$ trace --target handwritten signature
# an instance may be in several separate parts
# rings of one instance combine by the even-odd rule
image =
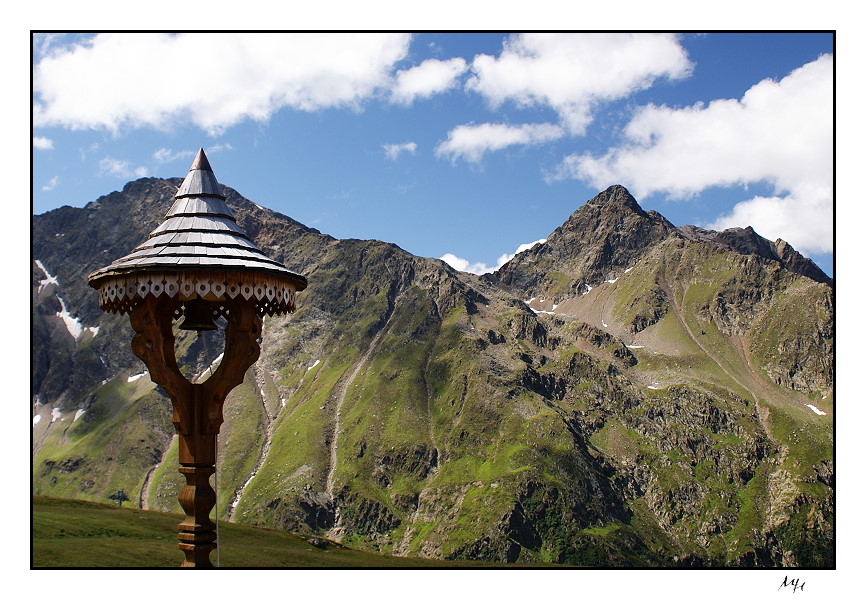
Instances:
[[[790,586],[793,588],[792,592],[800,591],[804,591],[805,581],[801,581],[797,578],[789,580],[786,574],[782,583],[777,590],[777,591]]]

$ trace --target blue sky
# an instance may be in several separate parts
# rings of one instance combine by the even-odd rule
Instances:
[[[676,225],[693,224],[714,229],[750,225],[770,240],[782,237],[833,276],[833,128],[834,42],[832,34],[780,33],[645,34],[293,34],[119,34],[104,35],[36,34],[33,38],[33,213],[38,214],[64,205],[81,206],[142,176],[184,177],[196,150],[204,146],[218,179],[253,201],[338,238],[382,239],[420,256],[444,257],[455,267],[476,272],[493,269],[522,245],[544,238],[587,200],[615,182],[627,186],[646,210],[658,210]]]

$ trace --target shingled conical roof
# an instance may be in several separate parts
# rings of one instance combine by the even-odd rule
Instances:
[[[234,215],[227,204],[204,152],[200,149],[184,181],[178,189],[175,201],[161,224],[149,234],[149,238],[130,253],[96,272],[90,279],[109,273],[121,273],[148,267],[192,268],[203,267],[222,269],[251,269],[276,272],[299,276],[261,252],[238,226]]]
[[[260,274],[259,280],[273,278],[290,282],[296,292],[306,288],[305,278],[266,256],[249,238],[236,222],[236,218],[228,206],[203,149],[199,149],[186,177],[176,193],[175,200],[162,223],[150,233],[148,239],[127,255],[90,275],[90,285],[101,290],[107,277],[134,276],[139,279],[146,273],[160,271],[185,272],[193,270],[224,271],[235,273]],[[250,282],[249,278],[230,277],[226,274],[208,280],[225,279],[224,283],[230,286],[229,279],[241,287]],[[192,274],[188,273],[179,279],[191,280]],[[261,293],[268,293],[265,285]],[[170,276],[164,283],[171,283]]]

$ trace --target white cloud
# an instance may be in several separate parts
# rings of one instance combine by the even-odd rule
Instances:
[[[546,242],[546,238],[543,238],[530,243],[522,244],[516,249],[514,253],[500,255],[497,261],[497,266],[492,270],[497,270],[510,260],[515,256],[520,253],[533,247],[538,244],[542,244]]]
[[[486,152],[500,150],[513,145],[534,145],[560,138],[566,132],[560,127],[549,123],[513,125],[494,123],[485,123],[480,125],[461,125],[451,130],[448,134],[448,139],[437,146],[435,151],[438,156],[449,157],[453,163],[460,157],[469,162],[478,163]]]
[[[765,237],[781,237],[803,252],[828,252],[832,250],[833,109],[833,56],[826,55],[797,69],[780,81],[764,80],[749,89],[740,100],[724,99],[680,109],[663,106],[647,106],[640,110],[625,129],[626,143],[598,157],[587,154],[569,156],[560,165],[554,179],[572,177],[586,181],[600,189],[614,183],[625,184],[638,197],[661,191],[673,198],[690,197],[711,186],[733,186],[765,181],[774,187],[774,198],[756,197],[739,204],[732,213],[717,220],[715,226],[752,226]]]
[[[475,263],[471,263],[467,260],[456,256],[450,253],[446,253],[439,259],[445,262],[453,268],[459,271],[469,272],[479,275],[493,271],[495,269],[488,268],[486,264],[482,262]]]
[[[145,177],[149,174],[145,167],[134,167],[129,161],[116,159],[106,157],[99,161],[99,170],[101,174],[112,176],[122,179],[128,179],[132,177]]]
[[[225,151],[230,151],[235,149],[230,143],[223,143],[221,144],[213,145],[206,148],[207,155],[214,154]]]
[[[496,271],[516,255],[531,248],[537,244],[546,242],[546,239],[541,239],[536,241],[519,245],[515,252],[503,254],[498,258],[496,266],[492,267],[488,267],[485,263],[481,262],[471,263],[467,260],[450,253],[444,254],[440,259],[448,264],[453,268],[459,271],[469,272],[479,275]]]
[[[80,33],[36,33],[32,35],[32,47],[34,55],[38,60],[47,55],[62,51],[63,46],[92,36],[92,34]]]
[[[166,163],[185,158],[190,158],[194,156],[194,152],[191,150],[174,151],[167,148],[160,148],[153,153],[152,158],[158,163]]]
[[[41,150],[48,150],[53,149],[53,142],[50,138],[35,136],[32,139],[33,148]]]
[[[272,34],[224,34],[220,33],[136,34],[101,34],[63,51],[56,50],[35,65],[33,75],[34,102],[33,117],[35,126],[61,126],[73,129],[106,129],[114,132],[127,127],[167,128],[182,118],[213,134],[245,119],[264,121],[283,106],[306,111],[345,106],[359,109],[362,101],[391,84],[390,72],[394,64],[406,56],[411,35],[405,34]]]
[[[41,191],[51,191],[56,188],[59,183],[59,176],[55,176],[48,180],[46,184],[42,186]]]
[[[467,67],[466,61],[462,58],[454,58],[447,60],[427,59],[419,65],[406,70],[399,71],[395,77],[395,82],[391,92],[393,101],[402,104],[410,104],[416,99],[429,97],[434,94],[443,92],[456,86],[458,81],[458,77],[466,71]]]
[[[467,83],[467,88],[485,96],[494,108],[510,100],[522,107],[549,107],[556,111],[572,134],[583,134],[592,119],[592,110],[598,102],[616,100],[648,87],[661,77],[676,79],[690,75],[692,65],[674,34],[637,34],[623,33],[567,34],[536,33],[511,36],[504,44],[499,57],[481,54],[475,57],[471,67],[474,74]]]
[[[400,144],[383,144],[382,146],[387,157],[392,160],[396,160],[401,153],[416,154],[417,146],[415,142],[407,142]]]
[[[88,147],[84,148],[79,147],[78,149],[80,157],[82,161],[86,160],[88,154],[97,152],[99,149],[99,143],[93,141]]]
[[[730,213],[721,216],[714,222],[704,226],[709,229],[722,230],[731,227],[741,227],[752,226],[757,233],[769,239],[784,239],[804,254],[828,253],[833,251],[833,217],[832,186],[810,190],[799,189],[789,195],[768,197],[757,196],[737,204]]]

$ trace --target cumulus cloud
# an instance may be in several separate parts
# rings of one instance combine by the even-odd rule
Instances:
[[[487,266],[486,263],[480,262],[472,263],[466,259],[457,256],[451,253],[447,253],[439,258],[448,264],[454,269],[479,275],[496,271],[500,268],[517,254],[531,248],[537,244],[546,242],[546,239],[541,239],[536,241],[519,245],[515,252],[502,254],[498,259],[496,266],[492,267]]]
[[[756,197],[738,204],[732,213],[718,219],[714,226],[750,226],[766,237],[782,237],[803,252],[828,252],[832,250],[833,102],[833,56],[826,55],[797,69],[779,81],[767,79],[751,87],[741,99],[723,99],[683,108],[650,105],[640,110],[624,130],[626,142],[601,156],[586,154],[568,156],[560,165],[552,179],[574,178],[583,180],[600,189],[614,183],[626,184],[638,198],[660,191],[672,198],[691,197],[712,186],[731,186],[762,182],[773,185],[774,197]]]
[[[56,50],[35,65],[33,75],[34,105],[34,126],[60,126],[72,129],[104,129],[115,132],[123,128],[150,127],[165,129],[181,119],[213,134],[243,120],[265,121],[283,106],[307,112],[330,107],[360,108],[362,101],[391,84],[392,65],[406,56],[410,40],[409,34],[270,34],[187,33],[183,34],[101,34],[62,51]]]
[[[461,158],[472,163],[479,163],[485,154],[515,145],[539,144],[561,138],[566,134],[582,135],[592,120],[592,111],[600,102],[617,100],[650,86],[660,77],[675,79],[687,76],[693,67],[673,34],[560,34],[542,33],[514,35],[507,39],[499,56],[477,55],[471,63],[472,74],[465,87],[484,96],[495,110],[509,100],[519,107],[540,107],[554,109],[562,125],[552,123],[511,125],[496,123],[458,126],[450,131],[447,139],[436,148],[436,154],[455,161]]]
[[[58,176],[54,176],[44,185],[42,186],[41,191],[51,191],[56,188],[60,180]]]
[[[491,272],[495,269],[488,268],[484,262],[471,263],[467,260],[450,253],[447,253],[439,258],[456,270],[473,273],[479,275]]]
[[[760,196],[738,203],[731,212],[718,218],[715,222],[705,225],[708,229],[723,230],[730,227],[743,227],[750,225],[759,234],[770,239],[782,238],[790,243],[797,249],[805,254],[833,252],[832,201],[832,185],[824,188],[800,189],[785,196],[764,197]]]
[[[410,104],[417,98],[423,99],[455,87],[457,85],[459,76],[466,71],[467,65],[464,59],[459,57],[448,60],[427,59],[419,65],[406,70],[399,71],[396,75],[394,85],[391,91],[393,101],[400,104]]]
[[[532,242],[519,245],[515,252],[508,254],[503,254],[498,258],[496,266],[494,270],[498,269],[518,254],[533,247],[538,244],[546,243],[546,237]]]
[[[568,34],[536,33],[515,35],[507,39],[498,58],[483,54],[475,56],[471,66],[473,74],[466,87],[484,96],[494,108],[510,100],[520,107],[548,107],[556,111],[571,133],[581,135],[592,120],[592,110],[599,102],[619,99],[650,86],[659,78],[677,79],[690,75],[692,64],[673,34],[634,34],[622,33]]]
[[[392,160],[396,160],[401,153],[416,154],[417,146],[415,142],[407,142],[400,144],[383,144],[382,146],[387,157]]]
[[[534,145],[560,138],[565,134],[564,130],[559,126],[547,123],[512,125],[497,123],[486,123],[478,125],[461,125],[451,130],[448,134],[448,138],[436,147],[435,152],[437,156],[448,157],[453,162],[460,158],[472,163],[479,163],[486,152],[500,150],[513,145]]]
[[[99,161],[99,172],[104,175],[112,176],[121,179],[129,179],[132,177],[145,177],[149,174],[147,170],[144,166],[135,167],[129,161],[125,160],[114,159],[109,157],[106,157]]]
[[[81,33],[34,33],[32,36],[32,44],[33,54],[38,60],[45,56],[61,50],[63,46],[91,36],[93,34]]]
[[[53,142],[50,138],[35,136],[32,139],[32,144],[34,149],[44,150],[48,150],[53,149]]]

